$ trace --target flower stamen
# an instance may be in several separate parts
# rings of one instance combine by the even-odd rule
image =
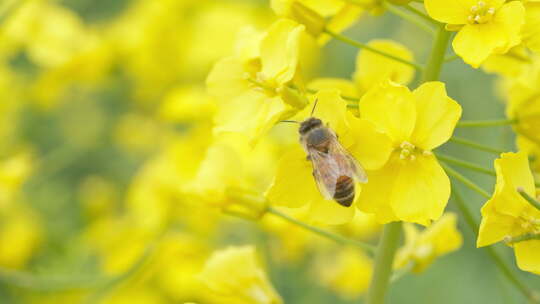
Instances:
[[[472,6],[470,10],[470,14],[468,17],[468,22],[471,24],[483,24],[488,22],[492,20],[494,15],[496,11],[494,7],[487,7],[486,3],[483,1],[478,1],[478,3],[477,4]]]

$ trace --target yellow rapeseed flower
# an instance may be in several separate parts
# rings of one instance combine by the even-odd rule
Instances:
[[[521,151],[517,153],[503,153],[499,159],[495,160],[495,166],[497,178],[494,194],[481,209],[482,217],[477,243],[478,247],[488,246],[497,242],[528,234],[540,234],[540,211],[533,207],[517,192],[519,188],[532,197],[536,197],[535,183],[529,167],[527,155]],[[513,244],[516,256],[518,267],[523,270],[540,274],[540,240],[528,240]]]
[[[216,207],[227,212],[239,213],[250,218],[259,218],[266,209],[266,201],[262,194],[270,184],[277,160],[274,151],[274,144],[266,140],[261,141],[255,148],[251,148],[246,139],[236,134],[222,134],[209,146],[198,166],[195,176],[180,188],[188,196],[207,206]]]
[[[273,183],[267,193],[267,197],[270,203],[291,208],[305,208],[306,217],[307,221],[336,225],[350,221],[354,215],[354,208],[344,207],[332,200],[326,200],[319,191],[312,174],[313,170],[311,162],[306,159],[306,153],[299,144],[287,151],[279,162],[277,172]],[[336,132],[342,145],[355,157],[364,168],[374,170],[383,165],[390,153],[390,140],[383,134],[377,131],[372,123],[355,117],[347,111],[347,102],[340,97],[337,90],[321,90],[315,97],[318,101],[314,115],[321,120]],[[308,108],[297,116],[300,119],[308,118],[312,109]],[[355,190],[356,194],[361,193],[361,185],[357,184]],[[377,146],[381,151],[374,151]]]
[[[290,87],[297,76],[299,53],[300,39],[305,27],[289,19],[281,19],[275,22],[264,34],[244,30],[241,34],[235,55],[223,59],[215,64],[207,79],[207,85],[210,93],[218,99],[219,105],[215,120],[217,133],[234,132],[244,134],[249,140],[253,142],[266,132],[278,121],[284,117],[305,106],[304,100]]]
[[[540,145],[540,91],[539,87],[540,81],[540,58],[536,57],[532,57],[533,60],[527,69],[518,78],[507,81],[507,94],[508,104],[506,110],[506,114],[508,118],[517,120],[513,127],[519,137],[523,137]]]
[[[355,299],[366,291],[369,285],[373,271],[372,260],[356,248],[340,248],[337,252],[333,251],[323,253],[316,259],[315,270],[316,278],[324,285],[335,291],[343,298],[351,300]]]
[[[458,1],[436,0],[426,0],[425,5],[427,12],[433,19],[447,24],[447,29],[459,30],[453,42],[454,51],[467,63],[477,69],[491,54],[504,54],[512,47],[518,45],[521,41],[521,29],[525,22],[525,10],[523,4],[519,1],[491,0],[466,0]]]
[[[457,216],[452,213],[446,213],[437,221],[427,228],[420,232],[414,224],[407,223],[404,225],[405,239],[405,244],[398,252],[396,258],[394,267],[399,268],[406,267],[409,263],[413,263],[413,272],[420,272],[424,270],[437,258],[443,255],[447,254],[460,248],[463,241],[461,234],[457,229]]]
[[[404,86],[391,83],[384,83],[372,89],[364,95],[360,102],[360,117],[370,122],[387,135],[391,142],[389,147],[369,145],[360,139],[358,145],[368,153],[389,156],[381,169],[368,171],[369,182],[363,186],[357,205],[361,211],[374,214],[381,223],[399,220],[427,225],[441,216],[449,198],[450,192],[450,181],[431,151],[446,142],[451,136],[462,111],[460,105],[446,94],[445,84],[438,82],[427,82],[412,92]]]
[[[504,54],[495,54],[490,56],[482,65],[483,70],[488,73],[494,73],[511,79],[515,79],[526,73],[531,67],[531,59],[526,49],[523,45],[519,45],[514,47]]]
[[[317,38],[319,43],[324,43],[328,41],[330,36],[322,34],[325,28],[334,32],[341,32],[356,22],[366,9],[368,9],[367,0],[365,6],[360,4],[352,3],[342,0],[318,0],[314,1],[308,0],[271,0],[271,7],[277,15],[290,18],[306,26],[307,32]]]
[[[410,66],[385,57],[367,50],[362,50],[358,52],[356,60],[356,69],[354,75],[354,82],[361,92],[365,92],[375,85],[383,81],[390,80],[396,83],[408,85],[413,79],[415,74],[415,69]],[[389,54],[408,61],[414,61],[414,55],[407,47],[395,41],[382,39],[376,39],[370,41],[367,45],[375,49],[382,50]]]
[[[0,267],[15,269],[20,269],[24,268],[31,258],[34,256],[39,245],[42,240],[42,231],[43,227],[40,223],[39,218],[31,209],[23,205],[17,204],[0,210]]]
[[[338,89],[343,97],[359,98],[375,85],[377,85],[382,81],[390,80],[396,83],[407,85],[414,77],[415,70],[410,66],[404,64],[380,55],[367,50],[361,49],[358,53],[356,59],[356,68],[353,77],[353,81],[336,78],[319,78],[312,81],[308,84],[308,88],[313,90],[332,89]],[[387,53],[400,58],[411,61],[414,59],[413,53],[405,46],[395,41],[382,39],[376,39],[368,42],[367,45],[376,49],[383,50]]]
[[[200,279],[208,288],[213,293],[220,297],[221,303],[240,304],[281,304],[282,300],[271,284],[266,274],[259,264],[257,260],[255,249],[253,246],[244,246],[240,247],[231,247],[217,251],[212,255],[206,263],[200,275]]]
[[[526,11],[525,23],[522,34],[524,43],[528,48],[537,53],[540,53],[540,0],[523,0]]]
[[[16,46],[25,48],[30,59],[36,64],[43,67],[53,67],[64,63],[69,60],[74,56],[94,46],[97,41],[94,33],[85,28],[83,21],[73,12],[62,6],[49,1],[40,0],[24,2],[18,10],[7,18],[3,34],[6,36],[7,40],[14,41]]]

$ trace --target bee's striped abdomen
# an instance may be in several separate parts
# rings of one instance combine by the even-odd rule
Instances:
[[[337,179],[335,192],[333,198],[340,204],[348,208],[352,203],[354,199],[355,193],[355,188],[354,181],[351,177],[347,176],[341,176]]]

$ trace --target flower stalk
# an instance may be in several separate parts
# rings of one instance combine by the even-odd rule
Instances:
[[[396,252],[401,238],[401,222],[393,222],[385,225],[377,250],[376,255],[373,275],[368,292],[366,300],[366,304],[383,304],[387,288],[391,278],[394,258]]]
[[[431,22],[428,24],[423,18],[419,18],[418,15],[405,12],[405,11],[395,6],[390,4],[387,2],[385,2],[384,5],[388,12],[389,12],[415,25],[426,32],[432,35],[433,35],[437,34],[433,27]]]
[[[449,141],[458,144],[482,151],[493,153],[497,155],[498,155],[505,152],[504,150],[499,149],[484,145],[476,143],[472,141],[454,136],[455,137],[451,137]]]
[[[518,122],[517,121],[516,119],[500,119],[498,120],[482,120],[462,121],[458,122],[457,127],[484,127],[501,126],[512,125]]]
[[[290,216],[276,209],[269,207],[267,210],[268,213],[281,218],[293,224],[303,228],[318,235],[326,238],[341,244],[354,246],[365,250],[368,254],[373,255],[375,251],[375,247],[369,244],[362,242],[350,239],[334,233],[309,225]]]
[[[540,234],[530,233],[515,237],[510,237],[507,239],[505,239],[505,243],[506,243],[509,245],[525,241],[534,240],[540,240]]]
[[[393,60],[410,66],[418,70],[423,70],[422,66],[414,62],[409,61],[398,57],[385,52],[374,48],[362,43],[349,38],[340,34],[324,28],[324,32],[334,38],[352,46],[372,52],[388,58]]]
[[[528,298],[531,303],[540,303],[540,301],[536,293],[528,288],[526,284],[518,277],[493,246],[490,246],[485,248],[488,254],[495,263],[495,264],[503,274],[524,296]],[[476,236],[479,230],[479,225],[469,208],[465,203],[461,195],[454,185],[452,188],[453,200],[462,214],[467,224]]]
[[[464,176],[447,165],[443,163],[441,165],[443,168],[447,173],[449,175],[462,183],[466,186],[473,190],[485,198],[488,199],[490,198],[490,194],[486,191],[481,188],[469,179]]]
[[[437,21],[433,19],[429,16],[425,14],[421,11],[409,4],[403,6],[405,9],[416,15],[430,23],[435,25],[440,26],[441,24]]]
[[[434,152],[438,159],[449,164],[457,165],[458,166],[474,171],[484,174],[492,176],[496,176],[496,173],[492,170],[481,167],[473,163],[469,162],[449,156],[436,152]]]
[[[438,80],[444,61],[446,51],[449,41],[451,33],[445,30],[444,25],[439,25],[436,36],[433,46],[432,51],[425,69],[424,72],[422,81],[425,82]]]
[[[540,202],[539,202],[528,194],[529,193],[526,193],[524,189],[520,187],[520,188],[517,189],[518,193],[534,207],[538,210],[540,211]]]

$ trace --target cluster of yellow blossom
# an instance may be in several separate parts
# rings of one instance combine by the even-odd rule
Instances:
[[[381,261],[374,255],[388,247],[395,247],[384,264],[395,281],[408,272],[421,273],[443,256],[459,249],[463,242],[457,214],[446,210],[454,189],[448,165],[465,163],[440,156],[441,147],[450,141],[462,115],[461,100],[454,100],[454,89],[438,78],[452,30],[457,32],[452,43],[455,54],[470,66],[498,75],[497,91],[505,101],[507,120],[516,134],[517,153],[503,153],[495,162],[495,173],[472,164],[464,165],[496,176],[495,193],[483,207],[477,246],[486,246],[503,241],[514,248],[519,269],[540,275],[540,214],[536,179],[540,171],[540,0],[467,0],[453,1],[363,0],[273,0],[265,5],[247,1],[195,0],[127,1],[113,16],[100,21],[89,21],[88,12],[60,1],[32,0],[0,4],[0,88],[3,100],[0,107],[0,303],[5,290],[30,303],[113,303],[281,304],[290,301],[275,271],[303,266],[312,282],[349,301],[363,296],[376,282]],[[331,141],[368,176],[364,184],[354,180],[352,206],[347,207],[326,196],[317,178],[325,177],[318,170],[335,170],[339,165],[326,150],[329,168],[317,167],[306,142],[299,142],[302,123],[311,118],[319,118]],[[409,19],[420,18],[420,26],[438,32],[433,54],[426,65],[416,63],[421,57],[403,43],[381,37],[360,43],[341,34],[363,18],[376,18],[387,11]],[[332,77],[318,73],[326,48],[332,47],[332,38],[359,48],[348,64],[350,76]],[[386,247],[380,231],[398,222],[405,238]],[[336,189],[340,177],[353,177],[341,172],[333,182]]]

